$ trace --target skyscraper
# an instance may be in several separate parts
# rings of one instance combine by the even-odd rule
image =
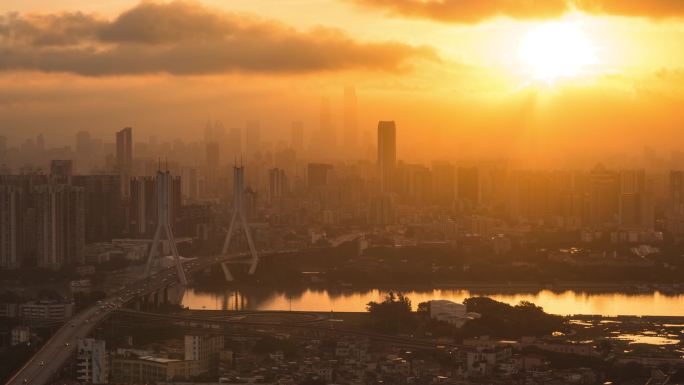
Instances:
[[[396,126],[394,121],[380,121],[378,125],[377,150],[378,150],[378,176],[380,187],[380,192],[391,192],[393,188],[394,176],[396,165]]]
[[[132,134],[132,127],[128,127],[116,133],[116,168],[121,180],[121,191],[126,196],[130,196],[130,188],[129,181],[132,174],[133,159]]]
[[[348,153],[354,153],[358,145],[358,134],[357,111],[357,99],[355,89],[353,86],[346,86],[344,92],[344,144],[345,148]]]
[[[133,161],[132,148],[133,139],[132,138],[132,127],[127,127],[116,133],[116,163],[119,172],[130,176]]]

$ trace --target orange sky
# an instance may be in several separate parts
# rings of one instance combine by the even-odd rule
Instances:
[[[679,148],[684,111],[684,2],[666,0],[552,0],[533,2],[522,0],[246,0],[187,2],[4,0],[0,5],[0,131],[14,141],[42,131],[50,141],[70,143],[76,130],[85,129],[106,136],[123,125],[132,125],[141,136],[166,133],[191,139],[208,118],[222,120],[226,126],[241,125],[248,119],[261,119],[263,127],[277,138],[285,138],[290,120],[304,120],[309,131],[317,128],[320,96],[330,96],[340,130],[343,86],[356,85],[359,102],[359,121],[363,130],[373,130],[377,120],[396,119],[399,130],[399,157],[410,160],[428,160],[435,157],[474,157],[537,156],[562,159],[588,153],[639,152],[645,144],[668,151]],[[571,27],[588,40],[594,60],[568,75],[541,79],[520,56],[521,47],[527,36],[550,22]],[[543,52],[560,52],[555,41],[568,45],[567,41],[553,39],[540,55],[543,64],[552,58]]]

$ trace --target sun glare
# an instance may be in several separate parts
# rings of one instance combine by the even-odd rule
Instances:
[[[532,80],[539,80],[552,83],[562,78],[570,78],[584,75],[591,67],[599,62],[595,45],[584,33],[578,23],[566,21],[548,22],[534,27],[525,34],[520,43],[518,56],[525,72]]]

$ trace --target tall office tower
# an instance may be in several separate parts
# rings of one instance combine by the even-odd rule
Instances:
[[[459,201],[467,208],[474,209],[480,202],[480,177],[478,167],[459,167],[457,171],[457,196]]]
[[[108,355],[105,346],[105,341],[88,338],[78,339],[77,350],[77,378],[80,383],[95,384],[104,384],[108,383],[109,372],[108,359]]]
[[[334,166],[329,164],[319,163],[309,163],[307,169],[307,186],[311,188],[327,186],[329,179],[329,175]]]
[[[245,135],[245,154],[247,157],[247,159],[251,159],[256,153],[260,151],[261,143],[261,129],[259,121],[248,121],[247,123]]]
[[[115,166],[121,180],[121,189],[124,196],[130,196],[130,188],[129,181],[133,173],[133,148],[132,127],[127,127],[116,133],[116,155]]]
[[[178,192],[175,185],[180,185],[180,181],[173,183],[179,178],[173,178],[169,171],[164,171],[158,170],[155,180],[155,191],[157,212],[156,228],[151,246],[150,247],[145,272],[146,277],[150,276],[154,263],[159,255],[159,248],[160,244],[164,238],[168,241],[168,245],[174,260],[179,281],[183,285],[187,285],[187,280],[176,244],[172,229],[172,209],[175,204],[174,200],[177,199]]]
[[[228,134],[227,148],[227,152],[228,158],[233,159],[237,158],[241,155],[243,150],[242,139],[242,129],[239,127],[231,127]]]
[[[222,250],[222,255],[227,257],[234,230],[235,232],[237,226],[241,227],[247,239],[251,257],[249,260],[229,260],[221,264],[226,281],[232,281],[233,277],[228,267],[229,263],[245,263],[250,265],[248,273],[253,275],[256,270],[259,259],[257,252],[247,220],[247,216],[245,208],[246,204],[245,199],[246,191],[244,183],[244,167],[240,167],[234,166],[234,172],[233,195],[233,212]]]
[[[82,262],[82,253],[85,237],[85,223],[84,192],[83,188],[66,185],[44,185],[35,188],[34,196],[37,221],[37,250],[38,266],[43,267],[57,269],[64,265]]]
[[[50,177],[53,183],[60,184],[70,184],[72,179],[73,171],[73,162],[70,160],[52,160],[51,163],[50,173]]]
[[[116,162],[118,171],[130,176],[132,171],[133,157],[133,148],[132,127],[127,127],[116,133]]]
[[[618,173],[606,170],[604,166],[599,163],[591,172],[589,176],[589,196],[590,202],[589,215],[591,224],[596,225],[608,225],[616,223],[619,215],[619,206],[620,184]]]
[[[394,121],[380,121],[378,125],[377,148],[378,160],[378,176],[380,192],[391,192],[394,188],[393,184],[396,165],[396,126]]]
[[[279,168],[273,168],[268,171],[269,175],[269,199],[272,203],[276,199],[283,197],[287,191],[287,178],[284,170]]]
[[[294,121],[291,125],[291,135],[290,146],[298,152],[302,151],[304,147],[304,133],[303,122],[299,121]]]
[[[121,236],[124,230],[125,216],[119,176],[115,175],[76,175],[72,177],[72,184],[78,187],[82,187],[84,191],[85,221],[85,239],[86,243],[111,241],[111,239]]]
[[[130,180],[130,192],[129,232],[135,236],[151,236],[157,225],[159,204],[158,202],[157,179],[153,177],[137,177]],[[181,178],[169,176],[167,181],[169,186],[170,191],[168,196],[169,200],[169,219],[172,228],[178,219],[181,205]]]
[[[20,267],[22,263],[21,258],[23,238],[24,215],[23,214],[24,194],[21,188],[9,185],[0,185],[0,268],[5,269],[14,269]]]
[[[349,153],[355,153],[358,146],[358,133],[357,110],[357,99],[355,89],[353,86],[346,86],[344,92],[344,146]]]
[[[447,162],[439,162],[437,161],[432,163],[432,175],[433,187],[434,203],[438,205],[450,207],[453,205],[456,198],[456,170],[454,166]]]
[[[190,201],[195,201],[198,197],[198,182],[197,171],[195,168],[187,167],[183,167],[181,170],[181,192],[183,200]]]

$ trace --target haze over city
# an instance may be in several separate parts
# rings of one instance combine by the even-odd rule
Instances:
[[[402,130],[398,151],[400,159],[430,161],[435,157],[542,159],[570,168],[579,153],[597,158],[611,155],[632,156],[647,145],[669,153],[683,123],[679,110],[684,97],[680,88],[684,58],[681,47],[680,4],[672,1],[552,1],[541,4],[521,2],[453,2],[311,1],[151,2],[7,1],[1,5],[3,33],[0,83],[3,133],[14,144],[42,132],[50,143],[69,144],[76,131],[88,130],[98,137],[106,137],[115,127],[133,125],[142,137],[155,136],[196,140],[207,119],[222,121],[226,127],[243,126],[247,120],[261,120],[264,139],[272,143],[287,137],[289,121],[303,121],[307,135],[318,129],[321,96],[329,98],[336,136],[341,139],[343,87],[355,85],[359,100],[359,132],[371,132],[378,120],[396,120]],[[557,51],[559,46],[575,48],[570,61]],[[536,39],[549,34],[548,41]]]
[[[382,384],[669,385],[684,384],[684,2],[671,0],[5,0],[0,3],[0,383],[11,385],[84,384],[165,384],[378,385]]]

